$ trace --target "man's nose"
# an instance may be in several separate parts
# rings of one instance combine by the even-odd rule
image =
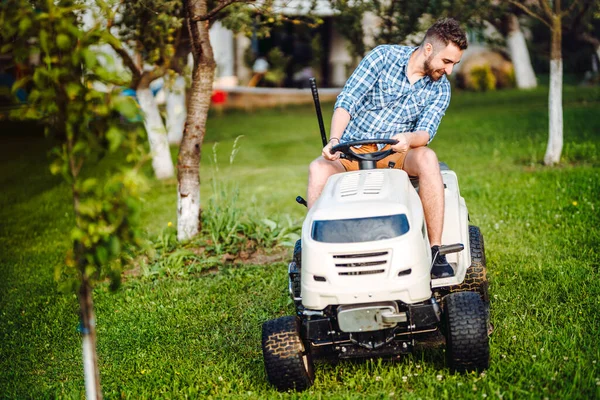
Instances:
[[[452,73],[454,65],[451,64],[451,65],[445,67],[445,71],[446,75],[450,75]]]

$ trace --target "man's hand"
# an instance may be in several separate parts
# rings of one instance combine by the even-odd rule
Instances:
[[[338,138],[332,138],[323,149],[322,151],[322,155],[326,160],[333,161],[338,160],[340,157],[341,152],[335,152],[333,155],[330,151],[332,147],[340,143]]]
[[[396,144],[391,146],[391,147],[395,152],[400,153],[406,153],[411,147],[411,134],[409,133],[399,133],[401,134],[394,135],[391,139],[397,140],[399,142]]]

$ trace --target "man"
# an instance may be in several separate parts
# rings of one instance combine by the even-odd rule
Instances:
[[[310,163],[307,199],[309,209],[318,198],[329,176],[334,174],[358,169],[358,163],[340,159],[340,153],[331,154],[331,148],[341,142],[364,139],[396,139],[398,143],[390,147],[396,152],[376,164],[379,168],[386,168],[390,161],[410,175],[419,177],[419,193],[423,206],[434,262],[432,270],[432,278],[452,277],[454,273],[445,256],[438,253],[443,229],[444,207],[444,189],[437,156],[427,145],[434,137],[440,122],[450,101],[450,85],[445,75],[449,75],[460,60],[467,46],[466,35],[455,19],[441,19],[429,28],[421,45],[417,48],[394,45],[378,46],[365,57],[346,83],[335,104],[331,127],[330,142],[322,149],[322,156]],[[377,151],[377,147],[373,145],[353,149],[358,153]]]

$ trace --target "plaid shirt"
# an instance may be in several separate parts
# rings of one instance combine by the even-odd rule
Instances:
[[[340,107],[349,112],[351,119],[342,136],[342,141],[378,138],[390,138],[396,134],[405,132],[426,131],[429,135],[431,141],[435,135],[440,122],[450,102],[450,85],[445,76],[434,82],[428,75],[411,85],[406,74],[406,69],[410,56],[416,48],[396,45],[383,45],[377,47],[365,56],[346,83],[336,102],[334,109]]]

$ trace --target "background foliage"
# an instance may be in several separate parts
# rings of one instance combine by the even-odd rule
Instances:
[[[0,18],[3,24],[4,51],[12,51],[17,62],[22,62],[32,54],[39,54],[41,63],[22,78],[12,89],[27,86],[29,90],[28,105],[13,112],[17,118],[33,118],[44,124],[46,135],[53,139],[53,146],[50,150],[50,173],[61,176],[72,191],[71,203],[75,214],[75,226],[69,229],[73,247],[68,251],[66,262],[56,266],[56,279],[62,279],[65,288],[77,288],[83,275],[93,280],[102,280],[109,276],[116,287],[120,279],[120,261],[127,246],[135,244],[137,239],[136,220],[138,205],[136,199],[144,185],[143,178],[137,174],[145,149],[137,141],[144,135],[135,122],[140,117],[134,99],[96,90],[96,83],[119,82],[119,76],[111,69],[112,59],[95,51],[95,47],[103,42],[104,32],[96,26],[86,31],[79,29],[79,18],[85,9],[75,2],[54,3],[50,2],[31,3],[23,1],[15,1],[0,10]],[[127,163],[107,164],[101,174],[97,173],[96,165],[109,154],[120,151]]]

